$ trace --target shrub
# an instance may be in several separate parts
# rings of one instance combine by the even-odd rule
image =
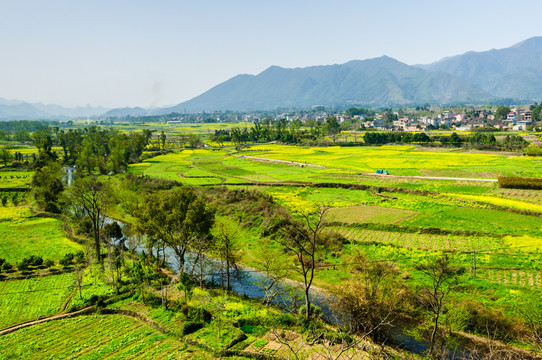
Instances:
[[[18,263],[17,262],[17,266],[18,270],[23,271],[24,271],[28,270],[29,266],[28,263],[24,261],[26,259],[22,259],[24,260]]]
[[[45,267],[50,268],[54,266],[55,264],[53,260],[47,259],[49,260],[45,260],[44,263]]]
[[[5,271],[9,272],[10,271],[13,269],[13,265],[7,262],[4,262],[2,265],[2,270]]]
[[[31,255],[28,260],[29,264],[33,266],[39,266],[43,265],[43,258],[39,256]]]
[[[485,308],[482,305],[469,300],[461,305],[457,312],[461,313],[461,327],[463,327],[465,331],[473,332],[478,334],[487,336],[488,334],[500,340],[504,340],[518,335],[518,331],[515,327],[514,322],[502,312]]]
[[[181,329],[181,331],[183,335],[187,335],[193,333],[202,328],[204,324],[201,322],[194,322],[190,321],[185,323],[184,323]]]
[[[258,339],[260,340],[256,340],[253,344],[254,347],[259,348],[260,348],[266,345],[267,344],[267,340],[263,339]]]
[[[63,266],[63,267],[67,267],[72,264],[75,256],[73,253],[67,253],[60,261],[59,259],[59,264]]]
[[[73,260],[76,262],[74,263],[80,264],[84,262],[85,256],[84,252],[82,250],[78,250],[73,257]]]
[[[203,308],[197,307],[189,307],[188,309],[187,318],[206,322],[210,321],[212,319],[212,315],[210,312]]]
[[[499,188],[527,189],[542,190],[542,179],[538,178],[516,177],[498,177],[498,184]]]
[[[311,309],[311,314],[314,318],[318,318],[322,316],[323,314],[323,312],[321,308],[315,305],[312,304],[310,305]],[[298,310],[298,314],[301,315],[305,315],[306,309],[306,305],[302,305]]]

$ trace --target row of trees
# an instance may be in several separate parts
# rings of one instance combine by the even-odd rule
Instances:
[[[310,140],[315,140],[324,135],[332,136],[335,142],[337,134],[340,134],[341,126],[335,117],[328,117],[325,122],[310,119],[305,125],[306,129],[301,129],[304,125],[299,119],[289,122],[283,118],[276,121],[267,118],[256,124],[251,128],[232,128],[229,130],[216,130],[211,140],[222,146],[224,142],[230,141],[239,144],[274,141],[280,141],[286,143],[298,143],[305,139]]]
[[[518,135],[507,135],[499,142],[492,133],[478,132],[469,135],[464,135],[460,136],[455,132],[448,136],[435,135],[429,136],[424,133],[396,132],[367,132],[363,135],[363,139],[366,144],[411,143],[430,143],[435,144],[450,145],[458,147],[477,147],[492,148],[506,150],[520,150],[525,148],[529,143],[522,137]]]

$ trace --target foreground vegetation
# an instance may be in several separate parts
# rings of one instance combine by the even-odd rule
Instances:
[[[171,351],[174,357],[246,356],[255,353],[291,358],[336,357],[363,358],[409,357],[383,344],[394,343],[389,329],[398,328],[428,343],[424,355],[435,359],[458,349],[477,359],[492,358],[496,346],[505,355],[533,359],[540,350],[541,298],[542,196],[534,189],[506,189],[498,186],[497,177],[526,178],[528,183],[537,183],[541,173],[540,161],[520,154],[479,153],[457,149],[433,151],[415,146],[347,147],[297,147],[277,144],[169,151],[164,137],[151,138],[95,128],[72,135],[86,141],[80,152],[65,145],[63,162],[78,165],[73,185],[67,188],[47,131],[36,137],[39,141],[34,174],[6,166],[1,173],[6,201],[0,208],[0,252],[1,266],[0,301],[6,312],[0,329],[60,312],[76,311],[90,306],[103,315],[84,316],[37,325],[0,337],[0,354],[17,358],[30,358],[39,347],[53,357],[115,356],[160,357]],[[231,291],[239,288],[259,291],[261,302],[239,298]],[[78,335],[54,348],[47,345],[69,333]],[[472,334],[500,342],[488,346],[471,339]],[[103,343],[93,338],[97,328],[106,328]],[[253,278],[251,268],[260,270],[267,278]],[[103,220],[105,216],[122,220],[123,226]],[[31,181],[35,203],[24,189]],[[160,149],[160,153],[144,153],[143,147]],[[92,147],[101,140],[109,145],[100,149]],[[376,175],[377,169],[386,170],[392,175]],[[329,303],[320,299],[322,294],[331,295]]]

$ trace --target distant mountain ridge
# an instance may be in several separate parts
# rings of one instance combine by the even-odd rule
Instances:
[[[360,104],[367,106],[381,106],[432,103],[483,102],[495,100],[493,96],[457,77],[441,72],[431,72],[408,65],[386,56],[372,59],[351,61],[341,65],[318,66],[290,69],[272,66],[258,75],[238,75],[216,86],[197,97],[165,110],[171,112],[193,112],[227,110],[273,110],[279,107],[294,108],[304,108],[317,104],[331,105]]]
[[[0,120],[34,120],[39,119],[43,120],[60,119],[64,119],[80,117],[85,117],[98,116],[108,110],[107,108],[98,106],[94,107],[90,106],[82,107],[68,108],[57,105],[46,105],[39,103],[29,103],[19,100],[8,100],[0,97]]]
[[[289,69],[273,65],[257,75],[241,74],[217,85],[200,95],[172,107],[145,109],[140,107],[111,109],[87,107],[69,109],[56,105],[30,104],[22,101],[0,99],[0,120],[25,119],[51,119],[93,116],[118,117],[167,114],[172,112],[189,113],[232,110],[239,111],[275,110],[279,108],[304,109],[314,105],[359,105],[371,107],[429,104],[469,104],[497,102],[504,100],[542,102],[542,37],[533,37],[507,48],[480,52],[471,52],[445,58],[432,64],[411,66],[386,56],[365,60],[355,60],[339,65],[328,65]]]
[[[419,65],[420,68],[430,71],[441,71],[461,78],[500,98],[509,98],[536,101],[542,100],[542,37],[533,37],[504,49],[494,49],[482,52],[468,52],[464,54],[445,58],[437,62],[426,65]]]

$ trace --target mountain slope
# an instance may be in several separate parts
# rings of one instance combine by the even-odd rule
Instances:
[[[319,66],[290,69],[273,66],[257,75],[238,75],[214,87],[208,91],[188,101],[168,109],[164,111],[191,112],[226,110],[273,110],[280,107],[302,108],[318,104],[331,105],[352,103],[373,106],[399,105],[421,103],[479,102],[492,100],[492,96],[456,77],[441,72],[431,73],[415,67],[407,65],[384,55],[383,57],[361,61],[357,60],[340,65]]]
[[[419,67],[429,71],[442,71],[461,78],[496,96],[527,100],[538,100],[542,98],[542,37],[534,37],[507,48],[482,52],[468,52],[464,54],[446,58],[428,65],[420,65]]]

